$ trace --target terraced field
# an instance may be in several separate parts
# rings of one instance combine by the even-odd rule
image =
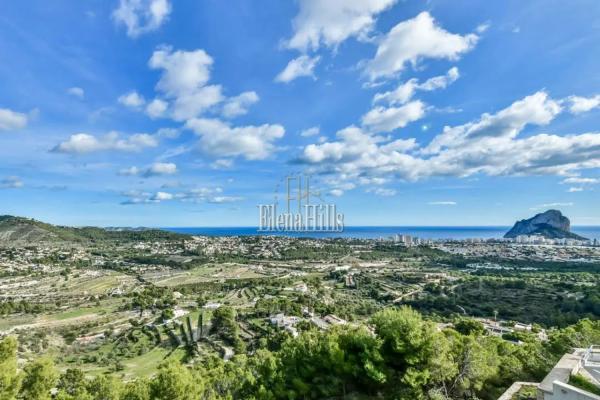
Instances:
[[[218,267],[203,267],[190,270],[178,270],[159,272],[153,272],[143,275],[143,279],[156,285],[167,287],[204,282],[234,279],[242,279],[261,278],[267,276],[256,270],[245,266],[234,264],[225,264]]]

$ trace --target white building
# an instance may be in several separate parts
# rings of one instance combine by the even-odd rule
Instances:
[[[600,346],[593,346],[588,349],[577,349],[571,354],[565,354],[555,366],[548,374],[541,383],[516,382],[497,400],[510,400],[521,387],[528,386],[537,386],[537,400],[600,400],[600,396],[575,386],[572,381],[572,377],[577,376],[584,379],[600,388]]]

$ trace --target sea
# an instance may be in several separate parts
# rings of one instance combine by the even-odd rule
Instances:
[[[423,239],[439,240],[444,239],[500,239],[511,227],[506,226],[428,226],[348,226],[341,232],[259,232],[256,227],[194,227],[162,228],[173,232],[204,236],[247,236],[262,235],[315,238],[343,238],[376,239],[387,238],[397,235],[409,235]],[[600,239],[600,226],[573,226],[570,231],[589,239]]]

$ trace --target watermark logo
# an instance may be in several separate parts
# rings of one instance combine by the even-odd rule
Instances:
[[[344,214],[338,211],[336,204],[324,202],[321,198],[320,193],[311,188],[310,177],[302,174],[286,176],[284,180],[285,184],[285,203],[282,208],[279,204],[279,187],[276,191],[275,200],[272,204],[264,204],[258,205],[259,213],[259,220],[258,231],[263,232],[342,232],[344,228]]]

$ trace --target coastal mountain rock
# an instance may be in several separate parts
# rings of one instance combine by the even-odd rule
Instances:
[[[523,220],[516,222],[512,229],[503,236],[506,238],[515,238],[520,235],[539,235],[549,239],[562,239],[567,238],[572,239],[585,240],[586,239],[570,231],[570,220],[557,210],[550,210],[536,215],[532,218]]]

